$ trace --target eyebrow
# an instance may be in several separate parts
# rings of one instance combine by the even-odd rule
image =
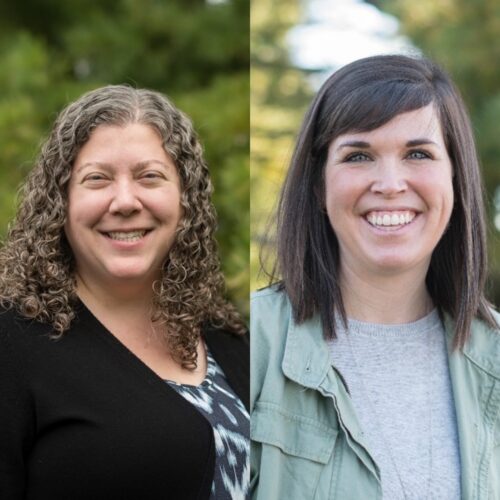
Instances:
[[[161,161],[154,159],[149,159],[139,162],[134,165],[133,169],[138,170],[144,168],[153,163],[158,164],[162,166],[167,170],[173,167]],[[85,168],[94,166],[107,169],[112,169],[113,165],[105,162],[101,162],[95,161],[97,162],[88,162],[81,165],[75,170],[75,173],[78,173]]]
[[[355,141],[347,141],[340,144],[337,149],[347,148],[345,147],[354,148],[367,149],[371,147],[370,143],[365,141],[359,141],[353,140]],[[406,143],[406,147],[412,147],[429,144],[437,146],[439,145],[435,142],[427,138],[417,138],[411,140]]]
[[[370,147],[370,143],[363,141],[347,141],[340,144],[337,149],[341,149],[346,147],[355,148],[359,148],[366,149]]]
[[[418,138],[408,141],[406,144],[407,147],[411,147],[423,145],[430,144],[437,146],[439,146],[436,142],[431,140],[427,138]]]

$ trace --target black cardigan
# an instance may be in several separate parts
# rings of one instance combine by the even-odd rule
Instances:
[[[71,328],[62,339],[55,341],[48,338],[49,326],[21,318],[11,311],[0,311],[0,498],[7,500],[77,500],[176,499],[183,500],[208,498],[213,477],[215,452],[213,430],[204,417],[125,347],[81,304]],[[205,330],[204,338],[214,357],[224,371],[230,384],[247,408],[249,403],[249,351],[247,338],[216,330]]]

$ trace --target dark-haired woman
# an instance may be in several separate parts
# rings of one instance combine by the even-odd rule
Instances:
[[[336,72],[321,88],[305,118],[280,200],[277,217],[277,269],[271,278],[275,285],[254,294],[251,311],[252,355],[251,417],[252,421],[252,499],[376,499],[500,499],[500,338],[496,315],[483,295],[486,272],[485,224],[480,175],[470,124],[463,104],[448,76],[430,61],[399,56],[378,56],[354,62]]]
[[[214,242],[215,214],[210,199],[212,187],[199,143],[188,118],[158,92],[111,85],[86,94],[62,111],[25,185],[19,210],[0,255],[0,498],[7,500],[36,499],[244,499],[248,486],[249,419],[247,410],[248,382],[248,345],[242,320],[222,296],[223,281]]]

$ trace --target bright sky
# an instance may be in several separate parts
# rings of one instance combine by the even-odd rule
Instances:
[[[360,58],[378,54],[395,53],[415,54],[419,51],[404,37],[398,33],[399,23],[395,17],[382,12],[375,7],[360,0],[309,0],[303,2],[304,6],[305,22],[291,29],[287,39],[290,49],[290,55],[294,64],[307,69],[326,68],[326,72],[313,78],[312,85],[318,88],[322,82],[333,69]]]

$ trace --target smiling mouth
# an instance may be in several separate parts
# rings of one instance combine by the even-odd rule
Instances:
[[[410,224],[418,214],[413,211],[407,210],[405,211],[372,211],[365,214],[365,218],[372,226],[381,228],[396,227],[404,226]]]
[[[138,241],[143,238],[146,234],[150,232],[150,230],[137,230],[133,231],[118,231],[108,232],[102,233],[111,239],[117,241],[134,242]]]

